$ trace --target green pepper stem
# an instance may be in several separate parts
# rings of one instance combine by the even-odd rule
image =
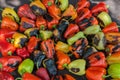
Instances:
[[[120,28],[119,24],[118,26],[117,24],[118,28]]]
[[[47,5],[50,6],[52,5],[52,2],[48,2]]]
[[[31,2],[33,2],[33,0],[28,0]]]
[[[104,75],[101,77],[106,78],[107,78],[111,76],[112,75]]]
[[[23,79],[19,77],[14,80],[21,80]]]
[[[2,64],[0,62],[0,70],[2,68]]]
[[[12,53],[11,51],[10,51],[8,51],[8,55],[10,55],[11,57]]]
[[[72,56],[74,54],[68,54],[68,56]]]
[[[1,20],[0,20],[1,23],[3,21]]]
[[[68,68],[68,64],[66,62],[64,65],[63,63],[63,68],[69,69]]]

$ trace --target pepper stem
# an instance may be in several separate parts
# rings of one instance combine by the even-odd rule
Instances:
[[[28,0],[31,2],[33,2],[33,0]]]
[[[53,3],[49,1],[47,4],[49,6],[53,5],[51,4]]]
[[[43,25],[41,25],[40,28],[40,30],[45,30],[45,26]]]
[[[0,20],[1,23],[3,21],[1,20]]]
[[[11,51],[10,51],[8,51],[8,55],[10,55],[11,57],[12,53]]]
[[[68,68],[68,64],[66,62],[64,65],[63,63],[63,68],[69,69]]]
[[[106,78],[107,78],[111,76],[112,75],[104,75],[101,77]]]
[[[15,80],[22,80],[22,78],[18,77],[20,78],[16,78]]]
[[[56,25],[54,25],[51,27],[55,29],[56,27]]]
[[[1,63],[0,64],[0,69],[3,67]]]

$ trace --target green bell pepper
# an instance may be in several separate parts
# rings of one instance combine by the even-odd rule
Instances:
[[[26,59],[19,65],[18,70],[19,74],[22,75],[26,72],[32,73],[34,66],[34,62],[30,59]]]
[[[62,12],[63,11],[68,7],[69,1],[70,0],[59,0],[60,4],[60,8]]]

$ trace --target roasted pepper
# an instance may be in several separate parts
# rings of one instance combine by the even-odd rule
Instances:
[[[60,18],[61,14],[61,10],[54,4],[50,6],[49,5],[48,10],[49,14],[55,18],[59,20],[60,20],[61,16]]]
[[[12,37],[14,41],[13,40],[14,47],[18,48],[22,48],[21,47],[25,46],[25,42],[27,41],[27,36],[23,35],[25,34],[20,33],[16,32],[18,33],[14,33]]]
[[[32,10],[31,10],[29,5],[27,4],[25,4],[23,5],[18,8],[18,12],[17,12],[19,17],[25,17],[35,20],[36,18],[35,14],[33,14]]]
[[[56,62],[52,59],[45,59],[43,62],[44,68],[45,66],[48,71],[50,75],[51,76],[55,76],[57,73],[57,69],[55,63]]]
[[[91,11],[94,16],[95,14],[95,16],[99,14],[99,13],[105,11],[103,12],[108,12],[107,5],[106,6],[105,2],[101,2],[99,3],[93,7],[92,7]]]
[[[45,6],[43,4],[40,0],[36,0],[30,3],[30,7],[35,14],[38,15],[45,15],[47,11],[46,10]]]
[[[102,13],[98,14],[97,18],[98,18],[100,26],[104,27],[108,25],[112,22],[111,18],[107,12],[100,12]]]
[[[30,28],[34,28],[35,26],[35,22],[32,20],[28,18],[24,17],[21,18],[20,29],[18,29],[22,32],[23,32],[27,29]]]
[[[69,4],[69,0],[59,0],[60,5],[59,6],[61,10],[62,11],[66,10]]]
[[[38,28],[28,28],[30,29],[26,29],[24,32],[24,34],[28,36],[29,39],[31,36],[36,36],[38,39],[39,34],[38,36],[39,32]]]
[[[87,0],[79,0],[77,4],[77,10],[78,14],[83,8],[89,8],[90,6],[90,2]]]
[[[7,56],[5,57],[1,57],[0,60],[0,71],[11,72],[12,72],[16,69],[19,64],[19,62],[20,64],[22,60],[21,57],[17,56]]]
[[[106,39],[104,33],[103,32],[100,32],[96,33],[97,34],[93,37],[92,42],[93,46],[99,50],[104,50],[105,48],[106,43]]]
[[[84,33],[80,31],[72,37],[68,39],[67,40],[68,44],[71,45],[79,39],[81,38],[85,38],[84,34],[82,34]]]
[[[106,74],[106,69],[101,67],[89,67],[86,71],[86,76],[88,80],[106,80],[102,77]]]
[[[74,24],[69,24],[69,25],[64,34],[64,38],[70,38],[71,37],[79,31],[79,29],[78,25]]]
[[[5,16],[6,17],[3,17],[1,25],[1,28],[10,29],[15,31],[18,30],[18,25],[14,20],[9,17]]]
[[[32,37],[30,37],[29,42],[27,44],[27,50],[31,53],[36,49],[38,48],[38,42],[41,40],[39,39],[34,36]]]
[[[70,72],[76,75],[84,75],[85,74],[85,70],[86,62],[84,59],[77,59],[73,61],[68,65],[68,68],[69,72]]]
[[[52,31],[42,30],[40,30],[40,38],[42,38],[42,40],[46,40],[52,37],[53,34]]]
[[[101,67],[106,68],[107,66],[107,65],[104,53],[102,52],[97,52],[93,54],[88,57],[88,59],[87,59],[90,67]]]
[[[113,32],[119,32],[119,29],[116,23],[114,22],[111,23],[103,28],[102,31],[102,32],[106,33]]]
[[[60,75],[56,75],[58,76],[54,76],[50,79],[53,80],[64,80],[62,76]]]
[[[65,79],[63,80],[77,80],[75,78],[68,74],[66,74],[64,75]]]
[[[35,66],[36,64],[37,69],[41,67],[42,65],[43,58],[44,60],[46,56],[45,56],[44,52],[37,50],[36,49],[33,53],[33,59]]]
[[[120,43],[120,33],[118,32],[109,32],[111,33],[107,33],[106,32],[105,37],[107,41],[107,43],[116,44]]]
[[[59,41],[58,41],[55,47],[56,52],[57,51],[61,51],[65,53],[68,53],[69,51],[69,45],[63,42]]]
[[[2,71],[0,71],[0,79],[3,80],[14,80],[14,77],[9,73]]]
[[[41,43],[41,48],[45,53],[48,58],[53,58],[53,57],[55,53],[54,42],[50,39],[46,40]]]
[[[57,51],[57,53],[56,53],[58,61],[56,63],[59,65],[57,66],[59,70],[63,70],[65,67],[66,69],[66,67],[70,62],[71,61],[69,56],[63,52],[61,51]]]
[[[42,0],[42,2],[46,8],[47,8],[55,3],[55,0]]]
[[[45,19],[44,20],[43,16],[37,16],[36,24],[37,28],[42,29],[46,29],[47,27],[47,23]]]
[[[47,68],[40,67],[42,68],[39,68],[36,72],[37,77],[38,76],[43,80],[50,80],[50,78],[46,69]]]
[[[70,4],[68,8],[66,9],[62,15],[62,17],[69,17],[73,20],[77,17],[77,13],[73,5]],[[65,2],[64,4],[66,4]]]
[[[22,47],[24,48],[17,48],[16,50],[16,54],[21,57],[24,58],[26,58],[30,56],[30,54],[26,48],[27,47]]]
[[[19,18],[17,14],[14,10],[14,9],[6,7],[2,12],[2,17],[3,17],[7,16],[11,18],[17,22],[19,23]]]
[[[22,75],[27,72],[30,73],[32,73],[34,67],[34,63],[31,59],[27,58],[29,59],[26,59],[23,61],[22,62],[18,67],[18,71],[20,75]]]

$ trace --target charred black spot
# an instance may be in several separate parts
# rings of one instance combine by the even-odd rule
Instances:
[[[97,55],[94,57],[98,60],[100,60],[102,58],[98,55]]]
[[[93,39],[94,44],[97,45],[98,45],[100,40],[96,35]]]
[[[116,45],[113,49],[112,48],[113,52],[118,51],[116,50],[120,48],[120,44]]]
[[[21,47],[25,46],[25,42],[29,39],[25,38],[22,38],[21,37],[20,42]]]
[[[71,71],[76,72],[74,73],[80,72],[80,69],[78,68],[71,68]]]
[[[6,65],[12,68],[14,68],[18,66],[19,65],[19,61],[16,61],[16,62],[12,64],[11,64]]]
[[[31,31],[29,35],[31,36],[29,37],[33,36],[37,36],[39,34],[39,30],[38,29],[34,29],[36,30]]]
[[[49,49],[46,43],[47,42],[44,43],[47,51],[49,51]]]
[[[107,42],[106,41],[105,35],[102,40],[102,41],[104,45],[105,46]]]
[[[23,28],[32,28],[34,26],[28,23],[24,22],[23,22],[22,24]]]
[[[43,17],[49,22],[53,20],[53,17],[48,14],[45,14]]]
[[[85,50],[84,50],[83,54],[84,52],[83,57],[83,58],[87,58],[89,56],[94,52],[92,47],[89,47]]]

